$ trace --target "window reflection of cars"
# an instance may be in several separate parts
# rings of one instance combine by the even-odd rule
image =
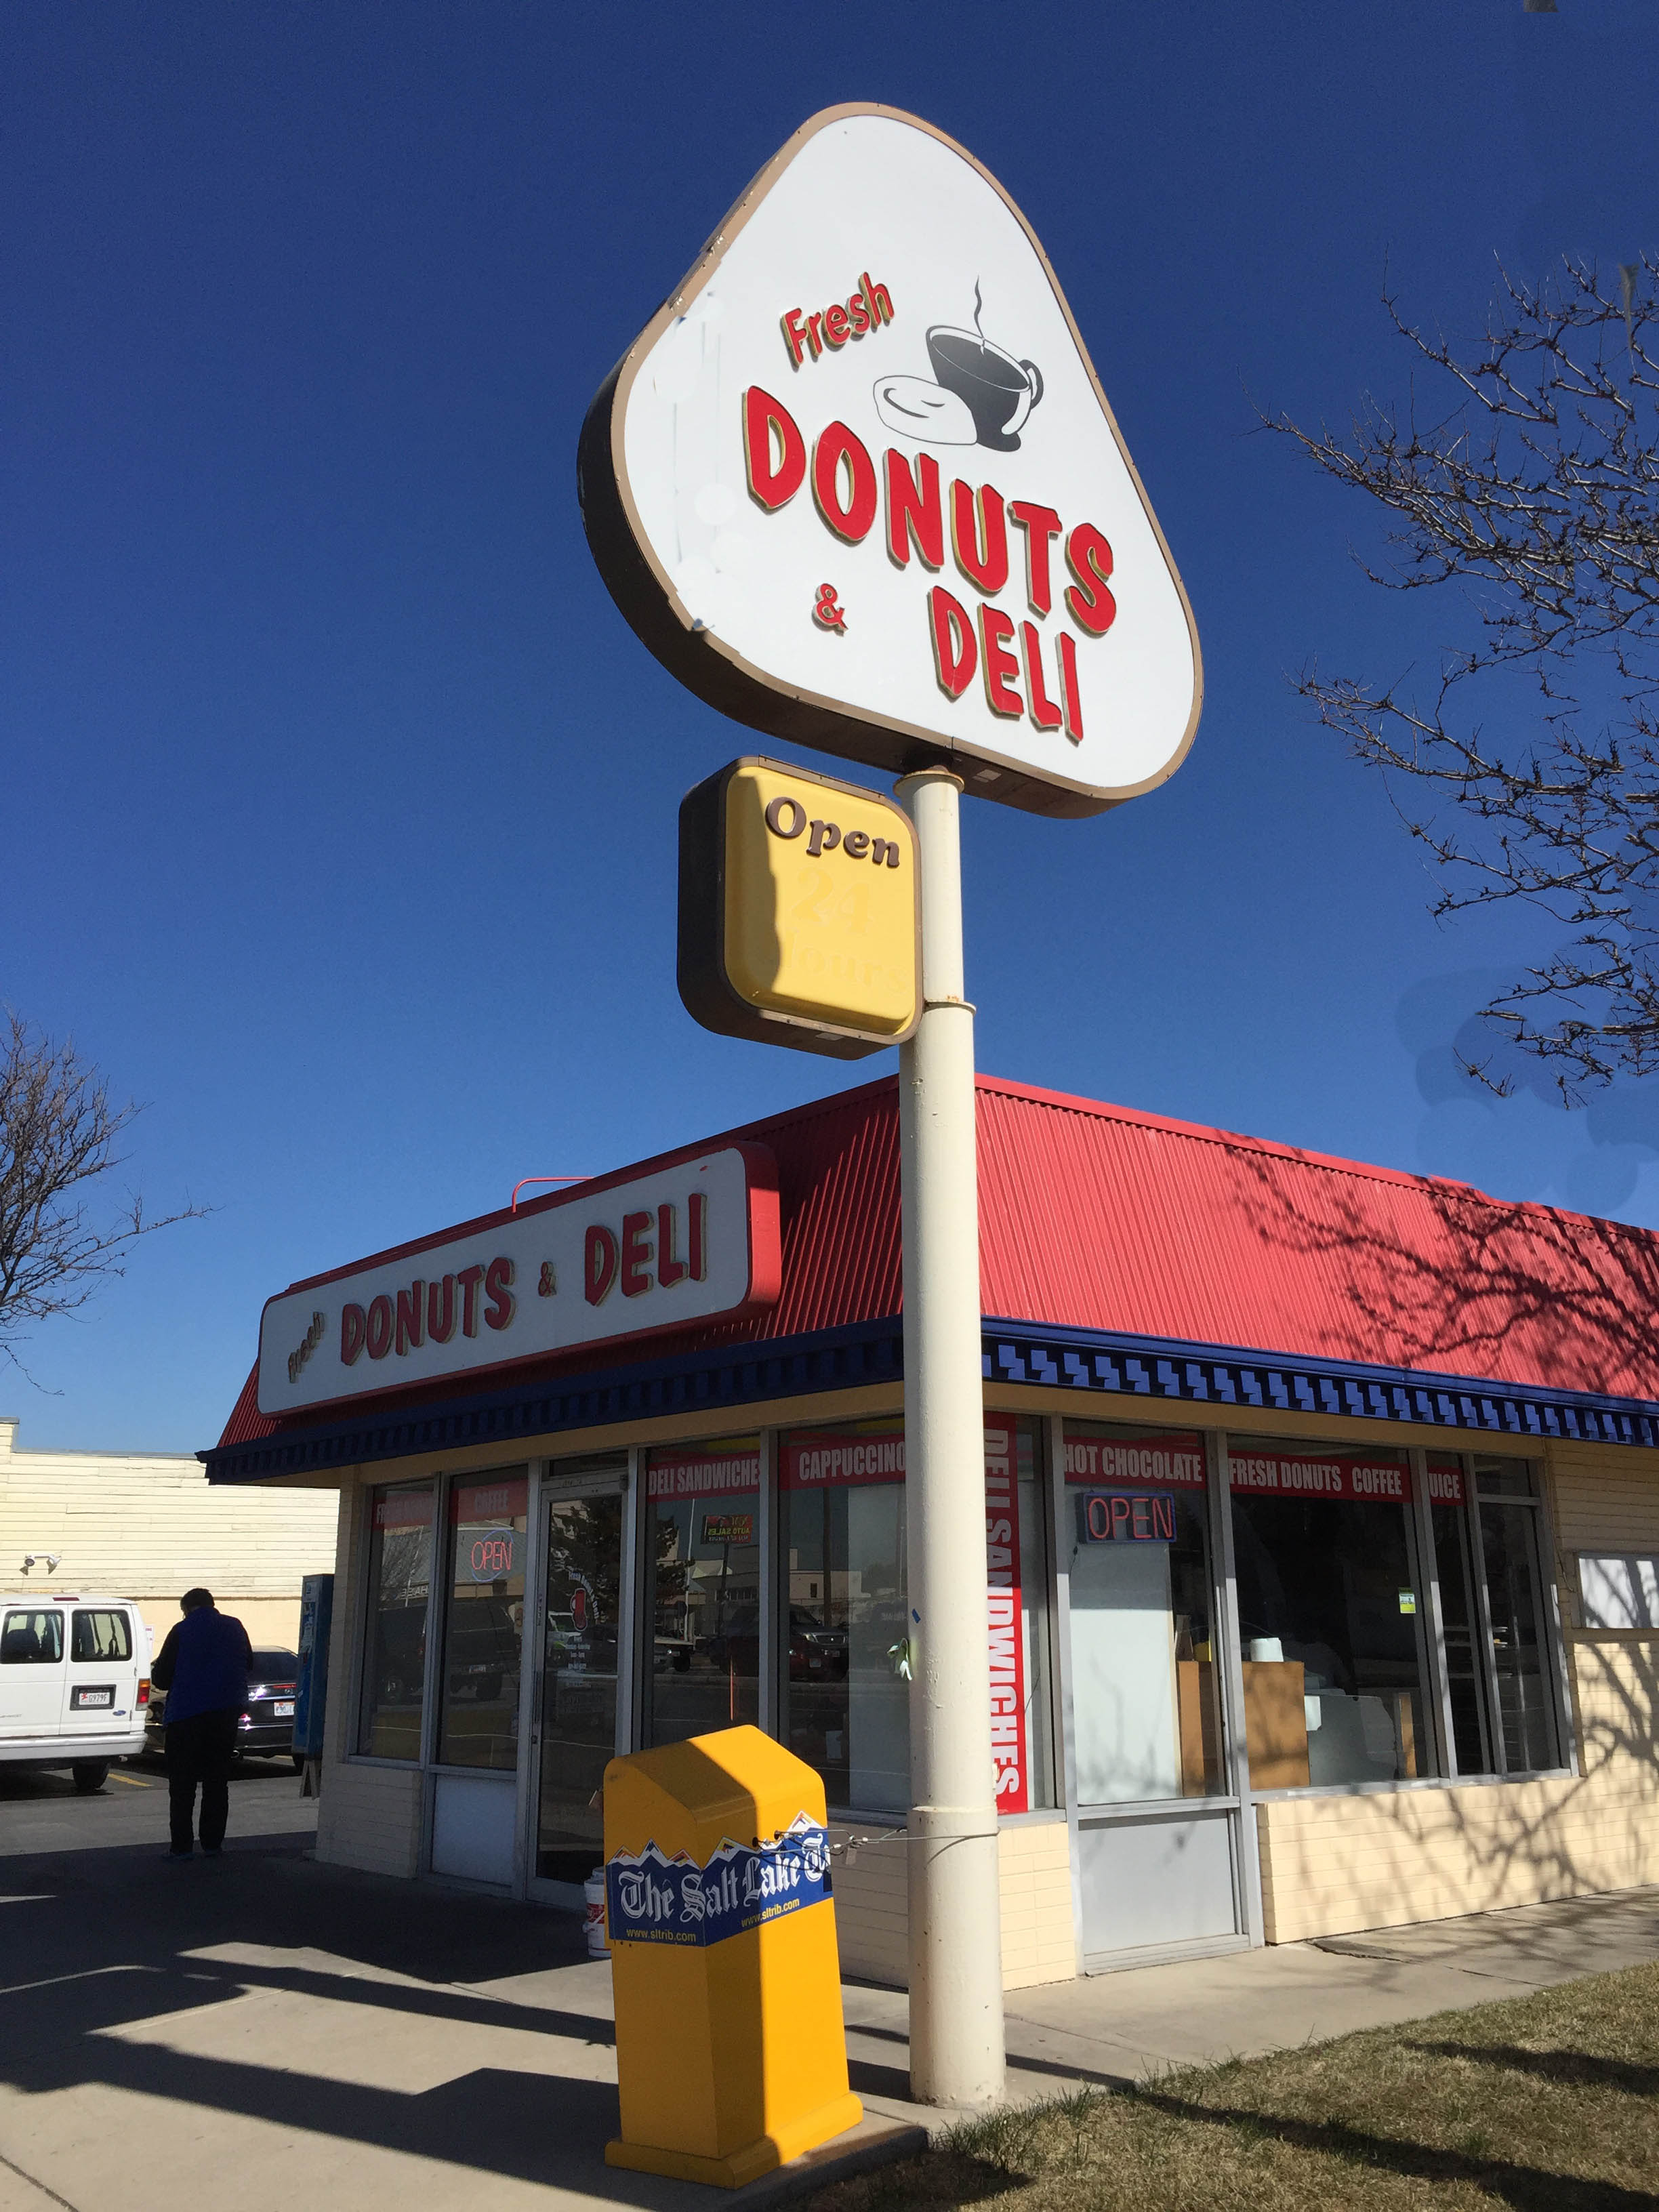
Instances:
[[[385,1609],[378,1614],[376,1652],[380,1702],[389,1705],[417,1702],[422,1696],[425,1673],[426,1635],[426,1607],[423,1601],[421,1605]]]
[[[843,1680],[848,1672],[848,1636],[846,1626],[822,1621],[806,1607],[791,1607],[789,1620],[789,1672],[792,1680]],[[758,1607],[748,1607],[734,1613],[726,1632],[708,1637],[699,1646],[700,1655],[716,1668],[745,1677],[757,1675],[760,1643]]]
[[[845,1679],[848,1671],[849,1641],[846,1626],[820,1622],[806,1609],[792,1606],[790,1614],[789,1669],[791,1680]]]
[[[506,1680],[518,1679],[520,1634],[517,1602],[494,1596],[468,1599],[453,1606],[446,1662],[451,1697],[469,1695],[483,1703],[500,1698]]]

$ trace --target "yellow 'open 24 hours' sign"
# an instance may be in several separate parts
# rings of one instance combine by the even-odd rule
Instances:
[[[890,801],[859,787],[750,757],[732,763],[688,793],[680,810],[678,987],[685,1007],[703,1026],[719,1032],[852,1060],[912,1036],[920,1015],[918,870],[915,831],[907,816]]]

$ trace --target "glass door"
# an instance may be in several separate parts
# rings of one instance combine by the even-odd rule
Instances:
[[[1064,1474],[1056,1530],[1058,1579],[1064,1594],[1070,1790],[1077,1823],[1081,1948],[1089,1972],[1148,1954],[1237,1946],[1243,1925],[1237,1850],[1237,1800],[1231,1789],[1222,1723],[1217,1579],[1212,1562],[1212,1516],[1204,1439],[1198,1433],[1066,1421],[1063,1431]]]
[[[542,1493],[544,1548],[538,1680],[534,1875],[539,1881],[582,1882],[603,1859],[602,1782],[606,1764],[617,1753],[619,1688],[623,1659],[624,1456],[553,1470]]]

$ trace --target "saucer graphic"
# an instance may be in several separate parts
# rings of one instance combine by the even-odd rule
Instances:
[[[923,442],[943,445],[977,444],[998,452],[1018,451],[1022,428],[1044,393],[1042,374],[1035,362],[1018,358],[985,337],[980,325],[981,301],[976,283],[973,329],[934,325],[927,331],[925,338],[934,380],[915,376],[890,376],[877,380],[872,394],[878,414],[886,428]]]

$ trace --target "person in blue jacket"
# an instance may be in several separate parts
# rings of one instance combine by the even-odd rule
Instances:
[[[241,1620],[219,1612],[210,1591],[196,1587],[179,1600],[183,1619],[170,1631],[151,1668],[152,1682],[165,1696],[165,1755],[168,1779],[172,1856],[183,1859],[192,1856],[197,1791],[201,1793],[199,1838],[205,1854],[216,1856],[222,1850],[228,1815],[228,1780],[237,1744],[238,1723],[246,1703],[252,1650]]]

